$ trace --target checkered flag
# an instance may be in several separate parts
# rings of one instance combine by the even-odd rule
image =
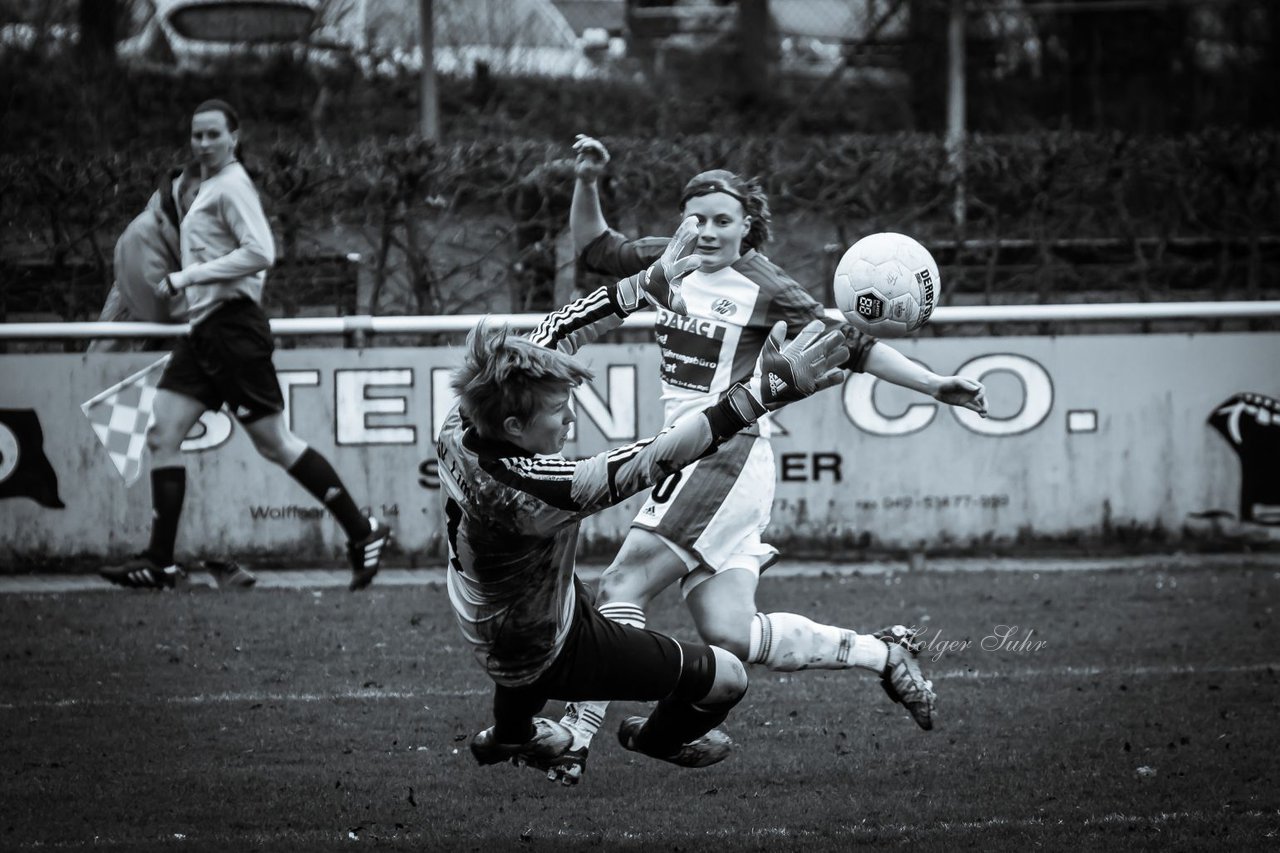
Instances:
[[[131,487],[139,478],[142,471],[142,460],[147,428],[150,422],[159,379],[170,356],[166,355],[158,361],[86,401],[81,407],[126,485]]]

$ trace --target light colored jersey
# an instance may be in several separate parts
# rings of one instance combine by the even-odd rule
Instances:
[[[563,646],[574,615],[574,561],[580,520],[647,488],[706,453],[717,443],[708,417],[695,414],[655,436],[581,460],[533,455],[509,443],[481,438],[455,407],[445,421],[436,446],[450,558],[447,574],[448,595],[463,634],[488,674],[501,685],[516,686],[530,683],[549,667]],[[530,336],[535,342],[572,352],[599,333],[620,324],[623,315],[610,290],[602,288],[549,315]]]
[[[194,201],[181,222],[180,235],[182,271],[176,274],[184,284],[191,322],[197,324],[209,316],[225,301],[246,297],[261,305],[265,272],[275,261],[275,247],[272,233],[255,186],[241,164],[233,162],[202,182]]]
[[[748,250],[733,264],[710,274],[695,270],[683,280],[682,293],[687,305],[688,317],[658,307],[654,333],[662,354],[661,377],[665,424],[670,425],[684,415],[715,403],[736,382],[748,383],[758,393],[757,360],[774,323],[785,320],[790,338],[814,318],[834,326],[824,309],[803,287],[759,252]],[[618,277],[634,274],[654,261],[662,252],[667,240],[660,238],[629,239],[609,229],[586,248],[583,255],[588,270]],[[860,367],[874,339],[848,331],[857,342],[855,364]],[[760,433],[767,437],[770,431],[766,419],[761,419]]]

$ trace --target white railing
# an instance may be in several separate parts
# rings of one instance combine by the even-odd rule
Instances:
[[[943,307],[934,311],[930,322],[938,324],[1014,322],[1087,321],[1140,321],[1186,319],[1208,320],[1280,317],[1280,300],[1263,301],[1012,305]],[[467,332],[485,315],[470,314],[447,316],[360,316],[271,319],[271,333],[280,336],[319,335],[358,335]],[[189,331],[186,324],[83,322],[17,322],[0,324],[0,340],[177,337]],[[544,314],[489,315],[494,322],[504,322],[515,328],[531,328],[541,320]],[[654,313],[645,312],[626,318],[624,328],[647,329],[654,325]],[[838,311],[828,310],[828,315],[839,317]]]

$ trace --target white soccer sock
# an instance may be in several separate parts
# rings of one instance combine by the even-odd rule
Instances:
[[[573,748],[586,747],[602,725],[609,702],[598,701],[569,703],[562,722],[572,727],[575,731]],[[598,612],[612,621],[638,628],[644,628],[647,623],[645,612],[639,605],[627,602],[611,602],[600,606]]]
[[[850,630],[816,623],[805,617],[790,613],[756,613],[751,625],[748,662],[762,664],[776,671],[792,671],[806,669],[844,669],[860,667],[882,674],[887,663],[888,649],[885,643],[870,635],[856,633]]]

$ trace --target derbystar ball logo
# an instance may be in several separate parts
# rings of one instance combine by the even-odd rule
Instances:
[[[920,323],[922,324],[928,321],[934,306],[934,284],[929,269],[925,268],[915,273],[916,280],[921,286],[923,297],[920,315]]]

